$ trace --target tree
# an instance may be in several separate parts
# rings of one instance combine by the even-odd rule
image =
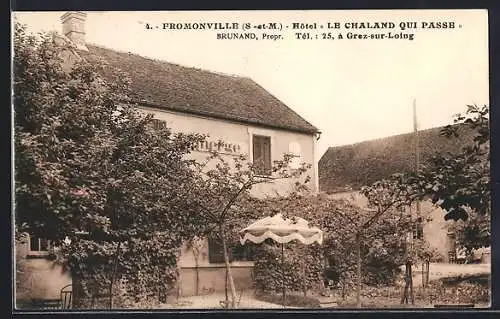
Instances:
[[[491,215],[491,207],[490,154],[489,139],[489,106],[468,105],[466,115],[456,114],[454,120],[454,125],[448,125],[442,129],[441,134],[449,138],[457,138],[471,131],[475,134],[472,144],[466,145],[455,154],[437,154],[421,166],[417,174],[411,177],[410,183],[417,189],[421,198],[426,197],[430,198],[432,202],[446,211],[445,220],[467,220],[470,210],[480,215]]]
[[[445,126],[441,131],[442,135],[448,138],[459,138],[472,135],[474,140],[455,153],[435,154],[427,163],[423,163],[417,173],[409,176],[409,182],[420,198],[429,198],[435,204],[445,211],[445,220],[453,220],[457,222],[451,227],[457,235],[458,244],[466,248],[468,255],[472,254],[473,249],[489,246],[491,241],[490,221],[491,215],[490,145],[489,120],[489,107],[485,105],[481,107],[468,104],[466,114],[455,114],[454,119],[454,124]]]
[[[114,284],[122,279],[127,282],[130,293],[171,283],[174,279],[175,259],[180,242],[191,233],[190,194],[191,182],[196,179],[192,161],[185,158],[204,137],[198,135],[174,134],[168,129],[155,130],[150,127],[151,117],[140,113],[134,104],[128,103],[128,77],[118,70],[111,69],[103,63],[89,63],[78,57],[69,71],[67,67],[68,56],[79,57],[73,47],[56,42],[52,34],[28,35],[25,27],[16,23],[14,34],[13,86],[15,118],[15,218],[20,230],[48,238],[57,246],[68,236],[72,244],[60,248],[61,258],[68,262],[73,276],[84,282],[90,280],[109,287],[111,308]],[[112,79],[104,80],[103,73],[112,74]]]
[[[473,211],[468,212],[468,216],[467,221],[459,220],[451,226],[449,230],[454,232],[456,235],[457,244],[466,249],[466,255],[469,259],[474,255],[472,250],[490,246],[491,244],[491,215],[480,215]]]
[[[401,197],[408,204],[428,198],[436,205],[442,208],[445,212],[445,220],[460,220],[464,222],[456,229],[460,229],[459,240],[466,244],[470,253],[472,247],[482,246],[489,242],[490,237],[488,216],[491,214],[490,205],[489,140],[488,106],[479,107],[474,105],[469,105],[466,115],[457,114],[454,121],[454,125],[448,125],[441,130],[441,134],[449,138],[456,138],[471,131],[475,133],[472,145],[467,145],[457,152],[444,154],[437,153],[429,160],[421,164],[416,172],[396,174],[383,183],[381,190],[392,196]],[[409,282],[411,290],[411,257],[407,267],[410,271],[407,275],[407,286]],[[424,252],[418,252],[420,256],[426,256]],[[467,221],[469,216],[475,216],[472,220]]]
[[[311,225],[317,226],[324,231],[324,240],[321,246],[288,245],[287,254],[286,273],[285,283],[288,289],[299,290],[303,285],[310,289],[323,275],[325,268],[322,262],[326,261],[329,279],[336,280],[341,284],[343,292],[349,287],[356,287],[358,301],[361,293],[361,283],[370,284],[389,284],[395,279],[400,267],[405,261],[405,246],[406,236],[412,228],[411,218],[398,209],[407,203],[407,194],[391,181],[383,181],[362,189],[370,200],[372,209],[362,208],[348,200],[333,199],[326,194],[317,194],[297,193],[290,196],[264,199],[256,206],[261,213],[269,212],[274,213],[281,212],[287,217],[301,217],[309,221]],[[255,267],[257,286],[263,290],[276,290],[281,286],[280,275],[281,265],[279,252],[270,244],[264,244],[261,248],[264,252]],[[306,263],[306,256],[313,258],[313,262],[307,264],[307,274],[301,273],[302,263]],[[386,189],[393,189],[394,193],[390,193]]]
[[[358,240],[362,240],[363,230],[369,228],[371,224],[377,221],[383,215],[392,210],[401,211],[406,207],[411,205],[412,201],[412,188],[405,187],[403,174],[394,174],[391,178],[378,181],[369,186],[362,187],[361,193],[368,199],[369,207],[375,208],[375,212],[369,220],[364,223],[358,235]],[[406,282],[403,298],[407,296],[408,287],[410,290],[413,304],[414,299],[411,271],[412,259],[409,255],[406,245],[406,239],[409,229],[412,229],[411,216],[409,220],[400,214],[400,218],[406,221],[407,227],[402,227],[403,233],[397,234],[403,238],[404,251],[403,251],[407,273],[405,278]],[[357,303],[359,307],[360,301],[359,293],[360,289],[358,283]],[[359,262],[358,267],[361,267],[361,262]]]
[[[276,245],[273,241],[265,242],[259,246],[258,253],[259,258],[255,265],[256,281],[257,288],[263,291],[277,291],[281,289],[283,281],[288,290],[306,292],[321,282],[325,268],[325,259],[333,260],[338,258],[340,262],[335,269],[344,276],[344,269],[347,253],[345,241],[351,232],[352,228],[347,222],[345,215],[354,217],[358,215],[359,208],[342,201],[333,200],[322,194],[317,195],[300,192],[284,196],[262,199],[255,205],[255,209],[262,214],[273,215],[281,212],[285,218],[303,217],[313,226],[318,226],[324,233],[324,240],[321,246],[315,244],[306,246],[300,243],[291,242],[285,246],[286,252],[285,264],[282,264],[280,245]]]
[[[292,156],[284,153],[283,160],[275,161],[270,169],[266,170],[270,174],[262,174],[263,170],[262,163],[250,163],[245,155],[236,156],[228,160],[216,152],[212,152],[205,161],[196,164],[198,174],[198,178],[190,190],[193,198],[191,206],[198,211],[196,221],[192,224],[198,229],[192,232],[199,237],[216,236],[221,240],[224,258],[231,294],[231,307],[235,308],[236,292],[231,272],[229,248],[233,243],[237,242],[238,236],[237,231],[246,226],[250,220],[261,217],[255,214],[254,206],[255,198],[251,192],[256,185],[273,183],[278,180],[289,179],[297,179],[291,191],[295,189],[302,189],[311,179],[307,176],[303,179],[299,178],[306,173],[310,166],[304,163],[297,169],[291,169],[289,164]],[[229,300],[225,302],[229,307]]]

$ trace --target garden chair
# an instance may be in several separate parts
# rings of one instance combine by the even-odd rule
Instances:
[[[60,309],[61,300],[56,298],[57,299],[32,299],[32,306],[36,309]]]
[[[109,298],[109,291],[107,291],[94,282],[79,281],[76,287],[78,287],[78,293],[75,291],[73,291],[72,296],[72,307],[95,309],[102,306],[103,301],[106,302]]]
[[[449,251],[448,254],[448,259],[449,263],[456,263],[456,252],[454,251]]]
[[[72,284],[70,284],[65,286],[61,289],[60,296],[60,302],[61,300],[60,307],[62,309],[71,309],[72,307],[73,299],[73,295]]]

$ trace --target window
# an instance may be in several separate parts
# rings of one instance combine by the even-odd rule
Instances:
[[[47,252],[49,249],[49,242],[47,239],[36,236],[30,236],[29,249],[32,252]]]
[[[252,261],[254,253],[251,245],[247,244],[243,245],[237,244],[229,250],[229,261]],[[223,246],[220,238],[216,237],[209,237],[208,242],[209,254],[208,252],[209,259],[209,263],[225,263],[224,259]]]
[[[253,135],[253,162],[256,166],[257,172],[258,174],[267,176],[271,175],[271,140],[269,136]]]
[[[245,245],[237,244],[232,248],[231,255],[231,259],[237,261],[253,261],[254,259],[254,255],[253,248],[251,244],[252,243],[245,243]]]
[[[161,120],[157,119],[152,119],[152,121],[151,123],[153,128],[157,130],[160,130],[165,128],[166,126],[166,121]]]
[[[423,237],[423,221],[422,217],[419,217],[415,222],[414,226],[413,237],[415,239],[422,239]]]
[[[222,243],[219,239],[214,237],[210,237],[208,240],[208,245],[209,251],[208,256],[209,254],[209,263],[223,263],[224,259]]]

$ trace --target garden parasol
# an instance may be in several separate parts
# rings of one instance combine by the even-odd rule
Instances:
[[[280,212],[274,216],[261,219],[252,224],[240,231],[240,241],[243,246],[247,240],[257,244],[261,243],[267,239],[271,239],[281,244],[282,256],[282,264],[284,264],[284,244],[296,240],[306,245],[309,245],[315,242],[322,245],[323,237],[323,232],[317,227],[311,227],[305,219],[298,217],[284,218]],[[283,278],[283,308],[285,305],[285,288],[284,275]]]

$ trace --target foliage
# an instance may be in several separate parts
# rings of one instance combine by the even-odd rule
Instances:
[[[287,217],[295,216],[303,218],[324,231],[324,240],[322,245],[318,247],[304,247],[300,244],[294,245],[285,245],[285,271],[290,280],[285,281],[287,290],[303,291],[300,283],[303,279],[301,263],[305,263],[310,269],[305,283],[307,287],[320,284],[323,279],[323,273],[326,266],[330,279],[335,281],[347,291],[355,286],[357,277],[356,234],[378,212],[361,208],[349,201],[333,199],[324,194],[314,195],[303,193],[289,196],[264,199],[255,208],[260,211],[274,213],[281,212]],[[363,283],[372,285],[377,284],[392,283],[396,278],[399,272],[399,267],[404,263],[405,252],[404,248],[406,235],[411,229],[412,225],[408,215],[402,213],[391,205],[381,219],[375,219],[371,222],[369,227],[363,230],[363,240],[361,244]],[[266,291],[279,291],[281,284],[281,251],[278,246],[262,245],[264,252],[256,263],[255,269],[257,288]],[[309,260],[305,260],[305,256],[309,256]],[[322,251],[319,256],[317,250]],[[292,206],[294,211],[289,211]]]
[[[311,166],[304,163],[297,169],[291,169],[289,165],[292,158],[290,154],[284,154],[283,159],[275,161],[271,169],[271,175],[267,176],[260,174],[261,166],[257,163],[250,163],[245,155],[235,156],[229,159],[213,151],[204,162],[193,163],[198,173],[196,182],[190,192],[194,194],[192,205],[200,211],[197,233],[204,235],[220,232],[221,223],[228,236],[237,238],[238,232],[229,231],[246,225],[248,221],[262,216],[255,214],[253,208],[255,197],[252,192],[255,186],[261,184],[271,184],[279,180],[288,179],[295,179],[294,187],[289,190],[291,192],[303,189],[310,180],[309,176],[302,177]]]
[[[376,212],[373,217],[366,221],[363,227],[368,228],[372,222],[376,221],[379,217],[387,211],[390,210],[397,209],[395,210],[403,209],[412,203],[412,197],[414,193],[411,187],[407,186],[404,174],[393,174],[390,178],[377,181],[367,186],[362,187],[360,193],[365,196],[368,200],[369,207],[374,208]]]
[[[312,289],[317,289],[322,278],[322,274],[324,269],[323,258],[323,253],[320,246],[316,244],[306,246],[300,243],[292,242],[288,243],[283,246],[284,252],[284,261],[282,257],[282,246],[270,240],[268,240],[260,246],[256,253],[256,260],[254,266],[254,282],[255,286],[259,291],[274,292],[280,293],[284,284],[288,292],[293,291],[299,291],[305,294]]]
[[[460,246],[465,248],[468,253],[471,254],[472,250],[490,246],[491,242],[491,219],[490,215],[480,215],[473,211],[468,213],[468,218],[466,221],[460,220],[451,226],[449,230],[453,231],[456,235],[457,242]]]
[[[491,192],[490,175],[489,116],[489,106],[483,106],[469,105],[465,115],[459,114],[455,115],[454,125],[448,125],[441,130],[441,134],[449,138],[458,138],[463,134],[467,136],[471,130],[475,135],[471,145],[465,145],[462,149],[452,153],[437,153],[421,165],[416,173],[397,174],[386,180],[379,182],[382,190],[407,202],[429,199],[436,205],[445,211],[445,220],[460,221],[453,228],[457,231],[459,244],[469,250],[489,245],[490,239]]]
[[[475,275],[469,275],[443,278],[430,283],[429,292],[433,303],[438,304],[453,304],[476,303],[490,303],[490,283],[491,277],[487,274],[477,274]]]
[[[454,125],[448,125],[442,129],[441,134],[449,138],[459,138],[472,130],[474,137],[473,142],[454,153],[436,154],[428,161],[423,163],[416,174],[409,174],[407,181],[408,187],[412,188],[417,198],[429,198],[435,204],[445,211],[445,220],[453,220],[457,222],[452,228],[457,235],[457,240],[459,245],[466,248],[469,253],[474,249],[489,246],[491,241],[490,221],[491,215],[490,149],[489,116],[489,106],[468,105],[465,115],[457,114],[454,119]]]
[[[244,228],[251,220],[264,216],[255,213],[254,206],[256,199],[252,191],[257,184],[269,184],[279,180],[287,179],[295,181],[294,187],[288,191],[302,190],[310,180],[309,176],[303,176],[311,166],[303,163],[297,169],[292,169],[289,164],[292,158],[291,154],[284,154],[282,160],[275,161],[270,169],[270,175],[262,175],[262,163],[250,163],[245,155],[236,156],[229,159],[213,151],[204,162],[193,163],[197,171],[196,179],[190,188],[191,200],[189,204],[196,213],[196,220],[192,222],[192,236],[204,237],[209,236],[219,237],[222,242],[224,257],[228,279],[231,290],[231,305],[235,307],[236,294],[229,261],[229,248],[238,242],[239,236],[237,230]]]
[[[415,189],[408,181],[408,177],[403,174],[394,174],[389,178],[378,181],[369,186],[362,187],[361,193],[368,199],[369,207],[376,208],[370,220],[365,223],[366,227],[370,227],[370,223],[379,223],[389,225],[397,219],[399,233],[397,233],[399,249],[404,252],[404,258],[399,260],[399,264],[404,264],[405,259],[410,258],[414,261],[425,261],[436,258],[436,251],[432,249],[425,240],[415,238],[410,241],[407,240],[407,236],[411,235],[415,226],[414,220],[415,216],[411,213],[411,208],[417,197]],[[391,229],[386,229],[385,234],[391,233]],[[407,249],[407,245],[411,245],[411,249]],[[417,214],[422,214],[425,212],[417,212]]]
[[[443,305],[475,304],[477,306],[487,306],[490,300],[490,292],[489,275],[482,274],[478,275],[452,277],[431,281],[426,289],[419,287],[414,287],[415,301],[415,305],[407,305],[413,308],[421,308],[431,306],[438,304]],[[371,308],[400,308],[404,305],[400,305],[401,292],[399,287],[391,286],[379,286],[377,287],[365,287],[362,292],[362,307]],[[341,308],[352,308],[356,306],[355,297],[352,295],[342,298],[339,294],[335,294],[332,298]]]
[[[481,215],[491,214],[491,192],[490,175],[489,116],[489,106],[479,107],[475,105],[469,105],[465,115],[457,114],[454,120],[455,124],[446,126],[441,133],[450,138],[459,138],[463,130],[474,130],[475,136],[472,145],[465,145],[461,150],[454,154],[437,154],[429,161],[423,164],[416,175],[412,177],[411,182],[421,197],[429,197],[436,204],[446,211],[445,220],[467,220],[471,211]]]
[[[286,296],[285,302],[285,306],[303,308],[320,308],[321,305],[319,300],[313,297],[298,295],[293,294]],[[256,299],[263,301],[283,305],[283,300],[281,295],[261,293],[256,295]]]
[[[54,244],[61,245],[64,238],[69,237],[71,245],[60,250],[62,259],[68,263],[75,277],[108,285],[123,275],[131,285],[131,293],[148,291],[153,286],[172,283],[176,255],[175,250],[191,231],[189,227],[195,215],[190,213],[190,186],[196,173],[191,169],[192,161],[184,159],[203,137],[196,135],[174,134],[167,129],[153,130],[149,125],[152,117],[141,114],[134,104],[127,103],[128,77],[119,71],[111,69],[103,63],[88,64],[85,60],[76,58],[70,70],[66,69],[68,55],[78,56],[72,47],[54,42],[53,35],[42,34],[38,36],[28,35],[24,26],[15,24],[13,72],[14,70],[15,140],[15,211],[16,225],[33,234],[51,239]],[[115,76],[112,81],[106,81],[100,75],[104,71]]]

